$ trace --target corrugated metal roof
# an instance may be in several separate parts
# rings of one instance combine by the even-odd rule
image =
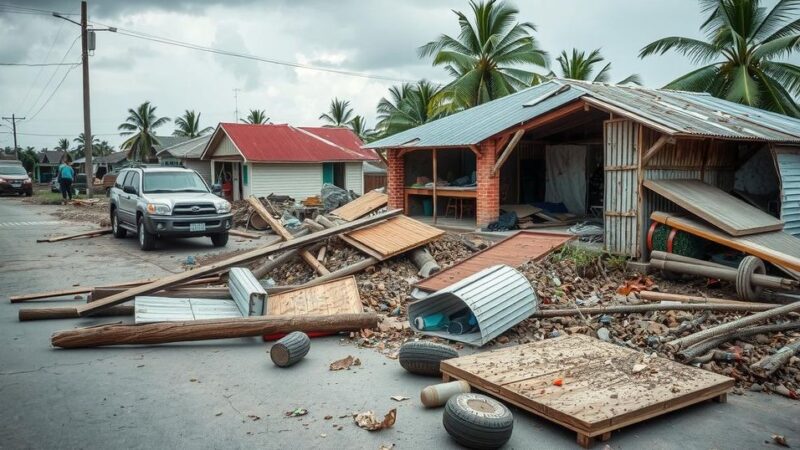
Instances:
[[[236,318],[244,317],[234,300],[222,299],[179,298],[144,296],[136,296],[134,302],[135,324],[159,322],[186,321],[209,319]]]
[[[199,137],[188,140],[169,147],[164,148],[157,153],[158,157],[163,157],[163,155],[170,155],[175,158],[180,159],[200,159],[200,158],[205,147],[211,136],[210,134],[208,135]]]
[[[475,346],[482,346],[534,313],[538,307],[538,301],[532,286],[525,276],[510,266],[504,265],[496,265],[485,269],[430,295],[426,298],[409,304],[408,311],[409,323],[414,330],[422,333],[462,342]],[[479,330],[465,334],[451,334],[446,331],[420,330],[415,326],[415,319],[441,313],[448,317],[460,314],[465,308],[469,309],[477,319]]]
[[[706,93],[696,93],[565,80],[552,80],[547,82],[368,144],[368,148],[425,147],[444,147],[473,145],[514,126],[528,121],[582,97],[594,103],[611,107],[632,119],[655,125],[659,130],[670,134],[774,142],[800,142],[800,120],[779,114],[716,98]]]

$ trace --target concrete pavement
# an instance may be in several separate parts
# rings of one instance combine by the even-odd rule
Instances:
[[[8,303],[8,295],[70,287],[74,283],[92,285],[161,275],[182,270],[179,264],[188,256],[213,252],[208,239],[180,240],[149,254],[139,251],[134,237],[119,241],[110,236],[48,244],[34,243],[42,235],[78,232],[92,227],[71,223],[54,223],[48,208],[25,204],[14,198],[0,198],[0,417],[0,448],[353,448],[376,449],[382,444],[395,444],[397,448],[456,448],[441,426],[441,409],[424,410],[418,399],[420,389],[438,380],[409,375],[394,362],[369,349],[360,349],[338,337],[314,339],[308,358],[290,369],[273,367],[267,356],[268,345],[254,338],[154,346],[60,351],[49,347],[49,335],[56,330],[116,321],[109,318],[18,323],[17,310],[26,305]],[[791,445],[800,444],[800,403],[777,396],[750,393],[729,396],[728,404],[704,403],[614,432],[608,444],[613,449],[637,448],[662,449],[759,448],[775,434],[785,434]],[[515,432],[506,448],[577,448],[574,433],[514,408]],[[349,414],[370,409],[381,415],[393,407],[399,409],[394,429],[370,433],[355,426]],[[348,355],[359,357],[363,365],[350,371],[328,372],[328,363]],[[297,418],[285,418],[284,412],[305,407],[310,414]],[[229,249],[254,245],[232,238]],[[393,394],[412,398],[400,403],[390,400]],[[57,302],[36,302],[38,306],[53,305]]]

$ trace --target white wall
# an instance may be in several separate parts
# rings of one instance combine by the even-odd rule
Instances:
[[[241,156],[233,143],[227,135],[222,137],[222,138],[216,149],[213,152],[212,156]]]
[[[210,161],[206,161],[194,159],[184,159],[182,162],[184,167],[197,171],[206,182],[210,185],[212,184],[211,175],[211,166]]]
[[[363,162],[358,162],[356,163],[345,163],[345,185],[347,190],[351,190],[357,194],[362,195],[363,193]]]
[[[311,196],[320,195],[322,184],[322,164],[252,164],[252,168],[249,182],[251,195],[259,196],[267,196],[272,193],[279,195],[288,195],[299,201]]]

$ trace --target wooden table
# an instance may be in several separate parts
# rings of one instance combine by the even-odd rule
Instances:
[[[442,186],[437,186],[436,191],[436,197],[462,198],[473,199],[477,199],[477,192],[475,187],[465,188],[457,188]],[[434,189],[430,188],[406,187],[405,190],[404,214],[409,216],[409,198],[411,195],[426,196],[433,197]],[[434,217],[436,214],[434,210]]]

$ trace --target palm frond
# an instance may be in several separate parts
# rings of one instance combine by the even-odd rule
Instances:
[[[711,44],[695,39],[682,37],[667,37],[655,41],[647,45],[640,50],[639,57],[642,58],[652,55],[658,54],[662,55],[671,50],[675,51],[690,58],[695,63],[702,63],[707,62],[719,56],[720,52],[719,48]]]

